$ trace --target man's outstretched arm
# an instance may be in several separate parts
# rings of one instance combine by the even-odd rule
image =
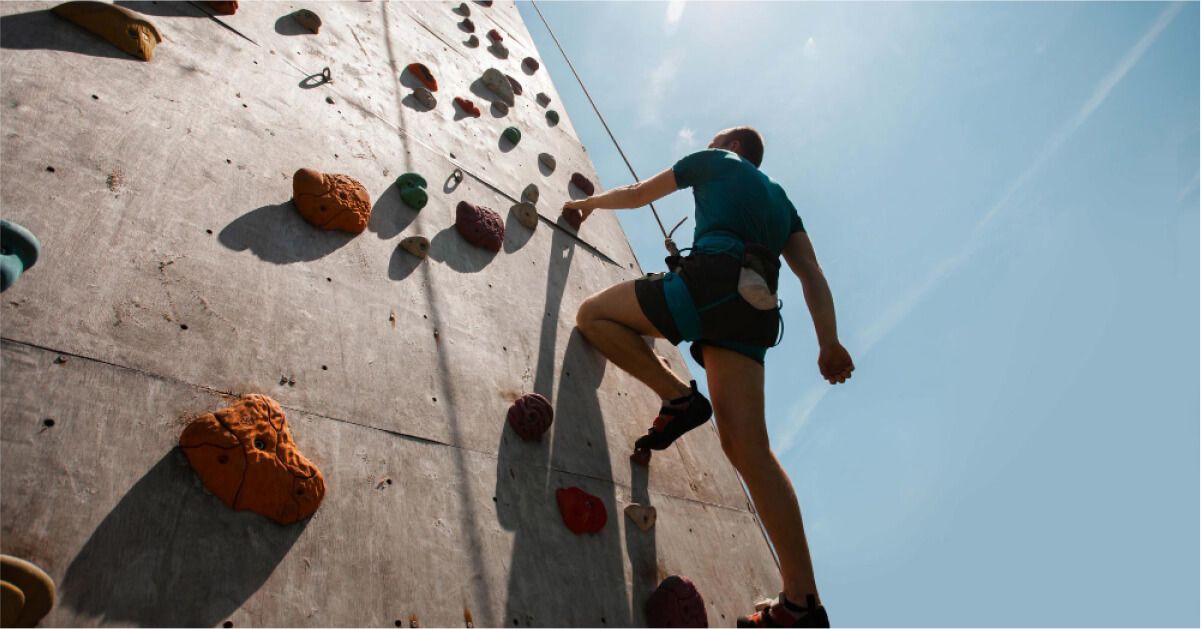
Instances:
[[[832,294],[817,259],[811,242],[806,232],[798,231],[791,235],[785,247],[783,254],[789,266],[801,282],[804,295],[813,320],[820,348],[818,362],[822,376],[832,384],[840,383],[851,377],[854,366],[849,353],[838,341],[836,317]]]
[[[578,200],[567,201],[563,206],[563,210],[580,210],[585,218],[595,209],[630,209],[644,206],[677,190],[677,186],[673,169],[669,168],[651,178],[641,182],[609,190],[597,195]]]

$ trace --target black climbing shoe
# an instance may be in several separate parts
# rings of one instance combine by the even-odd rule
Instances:
[[[687,396],[665,403],[662,407],[647,435],[640,438],[635,442],[635,450],[664,450],[685,433],[707,422],[712,415],[712,408],[709,402],[696,388],[696,383],[692,380],[691,385],[692,392]]]
[[[812,594],[807,595],[806,607],[800,607],[786,600],[782,593],[775,601],[765,601],[756,605],[757,611],[748,616],[740,617],[737,621],[737,627],[816,627],[827,628],[831,626],[825,608],[816,603],[816,597]]]

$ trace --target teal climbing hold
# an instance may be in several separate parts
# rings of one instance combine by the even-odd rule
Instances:
[[[409,172],[404,174],[397,178],[396,184],[399,189],[401,198],[407,205],[416,210],[420,210],[425,206],[428,201],[428,195],[426,189],[428,184],[424,178],[417,174]]]
[[[510,126],[503,131],[503,137],[511,143],[515,145],[521,140],[521,132],[515,127]]]
[[[546,113],[546,118],[548,122],[552,127],[558,124],[560,120],[559,114],[554,110],[548,110]]]
[[[39,257],[41,245],[37,238],[27,229],[22,226],[0,218],[0,291],[7,290],[18,278],[23,272],[33,266]]]

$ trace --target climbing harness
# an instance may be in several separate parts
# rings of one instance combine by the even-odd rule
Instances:
[[[534,8],[570,69],[604,128],[611,139],[636,182],[641,182],[621,147],[583,82],[547,21],[539,9],[537,2],[531,0],[531,4]],[[665,239],[664,244],[670,255],[667,260],[678,259],[680,252],[672,238],[676,230],[687,221],[687,216],[680,220],[670,231],[666,230],[653,204],[648,204]],[[669,268],[674,269],[669,262]]]

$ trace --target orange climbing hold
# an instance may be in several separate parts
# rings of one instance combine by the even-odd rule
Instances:
[[[55,14],[99,36],[123,51],[146,62],[152,59],[156,45],[164,40],[155,25],[136,13],[123,7],[107,3],[81,0],[58,5],[52,9]]]
[[[575,534],[596,533],[603,529],[607,521],[607,511],[601,499],[588,493],[577,487],[561,488],[556,491],[557,501],[564,524]]]
[[[356,234],[360,233],[366,228],[371,212],[371,199],[362,184],[347,175],[335,174],[325,174],[313,169],[301,168],[294,175],[293,184],[294,200],[297,210],[305,220],[322,229],[343,231]]]
[[[238,9],[238,2],[235,0],[209,0],[205,3],[216,12],[222,15],[232,15],[236,13]]]
[[[325,494],[324,478],[320,470],[301,454],[294,442],[282,409],[273,399],[264,395],[245,395],[230,407],[196,418],[182,433],[179,444],[206,488],[234,510],[252,510],[285,526],[308,517],[317,510]]]
[[[481,111],[472,101],[461,97],[456,97],[454,100],[455,104],[466,113],[471,116],[477,118],[481,116]]]
[[[412,63],[407,66],[407,70],[415,76],[428,89],[432,92],[436,92],[439,88],[436,80],[429,68],[423,64],[419,63]]]

